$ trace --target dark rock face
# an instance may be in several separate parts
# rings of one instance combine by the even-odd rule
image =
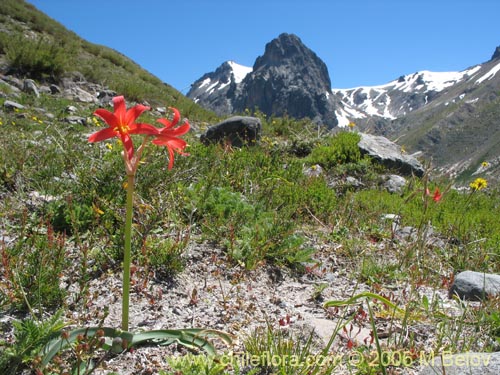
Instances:
[[[497,47],[496,48],[494,54],[492,56],[491,60],[500,59],[500,46],[499,46]]]
[[[232,99],[237,83],[234,76],[232,67],[229,62],[225,62],[214,71],[204,75],[199,79],[193,83],[190,90],[187,94],[188,97],[194,100],[201,105],[214,111],[217,115],[221,116],[229,114],[233,112]]]
[[[330,128],[335,127],[338,123],[335,113],[335,109],[338,104],[338,99],[333,95],[328,70],[324,62],[296,36],[292,34],[283,34],[266,45],[265,53],[256,59],[252,71],[240,82],[235,81],[229,65],[225,63],[214,72],[205,75],[194,83],[187,95],[201,105],[213,110],[219,114],[241,113],[248,109],[253,110],[257,109],[268,115],[282,116],[286,115],[296,118],[309,118]],[[213,86],[207,85],[207,82],[219,82]]]
[[[326,65],[318,58],[316,54],[306,47],[297,36],[288,34],[281,34],[278,38],[267,44],[264,55],[257,58],[251,74],[246,77],[242,83],[240,94],[235,101],[235,107],[239,109],[250,108],[258,108],[267,114],[274,114],[280,116],[286,114],[298,118],[308,117],[312,118],[325,113],[327,108],[327,93],[331,93],[331,84]]]
[[[260,119],[255,117],[235,116],[230,118],[229,118],[218,124],[211,127],[202,135],[200,139],[204,144],[217,143],[223,143],[228,144],[234,147],[241,147],[244,145],[253,145],[260,139],[261,129],[262,128]]]

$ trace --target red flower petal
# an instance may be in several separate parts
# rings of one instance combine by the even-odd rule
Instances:
[[[151,108],[140,104],[137,104],[126,112],[125,119],[125,123],[130,124],[134,122],[143,112],[148,110]]]
[[[89,136],[88,141],[91,142],[96,142],[105,140],[116,136],[116,131],[115,131],[111,128],[105,128]]]
[[[435,202],[439,202],[442,197],[442,193],[441,195],[439,188],[436,188],[435,193],[434,191],[433,199]]]
[[[109,126],[113,128],[118,126],[118,123],[117,118],[114,113],[111,112],[105,109],[100,108],[102,109],[97,109],[94,113],[94,115],[101,117]]]

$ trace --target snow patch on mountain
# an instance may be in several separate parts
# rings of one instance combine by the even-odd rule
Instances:
[[[492,79],[495,75],[496,73],[500,71],[500,63],[498,63],[489,71],[481,77],[476,81],[476,84],[479,84],[486,80],[488,80]]]
[[[373,117],[374,116],[392,120],[405,115],[413,110],[429,103],[436,94],[458,83],[473,79],[481,69],[481,64],[459,72],[434,72],[426,70],[403,76],[386,84],[374,86],[364,86],[347,89],[333,89],[332,92],[340,98],[344,108],[337,111],[340,124],[348,124],[352,119]],[[478,80],[489,79],[500,70],[499,64]]]
[[[252,72],[253,68],[238,64],[236,62],[232,61],[228,61],[228,64],[231,66],[233,75],[236,84],[242,82],[246,75]]]

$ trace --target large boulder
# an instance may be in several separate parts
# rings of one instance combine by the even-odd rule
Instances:
[[[241,147],[244,145],[254,145],[260,138],[262,125],[259,118],[246,116],[233,116],[211,127],[203,134],[202,134],[200,139],[204,144],[219,143],[228,144],[234,147]]]
[[[403,152],[402,151],[400,146],[393,142],[382,136],[377,136],[369,134],[360,133],[361,139],[358,145],[362,153],[363,154],[367,154],[389,168],[397,170],[403,174],[409,175],[413,174],[421,178],[424,174],[424,169],[421,163],[414,157]]]
[[[462,299],[467,300],[482,300],[488,297],[495,297],[500,296],[500,275],[471,271],[464,271],[455,276],[454,280],[449,292],[450,296],[457,296]]]

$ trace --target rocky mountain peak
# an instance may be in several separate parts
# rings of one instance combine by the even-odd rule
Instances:
[[[293,34],[282,33],[275,39],[270,42],[266,45],[264,55],[257,58],[252,71],[256,72],[262,69],[268,69],[271,67],[298,67],[302,73],[312,76],[313,79],[323,84],[325,90],[330,92],[331,84],[327,66],[314,52],[304,45],[299,37]]]
[[[223,64],[215,72],[206,74],[194,83],[187,95],[201,105],[220,114],[240,113],[248,109],[258,109],[267,115],[281,116],[286,115],[296,118],[307,118],[330,127],[337,126],[335,111],[337,100],[331,90],[331,82],[326,64],[295,35],[283,33],[267,44],[263,55],[258,57],[253,65],[253,69],[249,68],[244,78],[240,81],[234,79],[234,63],[230,66],[233,70],[232,76],[227,69],[227,63]]]
[[[338,125],[334,113],[335,105],[332,101],[331,84],[326,64],[295,35],[284,33],[267,44],[263,55],[256,59],[252,72],[245,77],[234,101],[234,109],[258,108],[266,114],[279,116],[288,115],[295,118],[303,118],[308,117],[317,122],[325,124],[330,127]]]
[[[497,46],[495,50],[493,55],[492,56],[491,60],[500,59],[500,46]]]

